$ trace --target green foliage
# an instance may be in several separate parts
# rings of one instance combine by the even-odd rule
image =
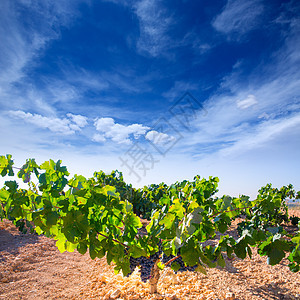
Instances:
[[[261,188],[256,199],[251,202],[248,196],[232,197],[228,196],[216,197],[218,178],[211,176],[208,180],[197,176],[191,181],[177,182],[169,186],[163,183],[137,189],[125,183],[121,172],[115,171],[108,175],[101,171],[88,178],[78,175],[70,178],[66,167],[61,165],[61,161],[48,160],[39,166],[34,159],[28,159],[18,173],[18,177],[28,184],[28,189],[21,189],[15,181],[6,181],[0,192],[0,218],[10,219],[24,232],[28,229],[55,239],[59,252],[76,250],[82,254],[89,252],[92,259],[106,256],[108,263],[114,262],[116,272],[122,271],[125,276],[129,271],[129,258],[148,257],[161,250],[166,255],[180,256],[187,267],[197,265],[196,271],[204,273],[206,267],[225,266],[224,254],[230,257],[234,254],[243,260],[248,254],[251,258],[253,247],[258,247],[259,254],[267,256],[270,265],[278,264],[285,256],[290,260],[289,268],[295,272],[299,271],[300,257],[300,233],[290,236],[283,230],[282,223],[288,221],[287,199],[297,198],[300,194],[295,192],[292,185],[278,189],[269,184]],[[13,175],[13,162],[10,155],[0,157],[0,176]],[[242,220],[237,227],[240,237],[236,240],[228,235],[224,235],[235,219],[242,216]],[[146,235],[138,235],[138,229],[142,227],[140,216],[150,219]],[[213,246],[205,242],[215,238],[218,232],[221,236],[218,243]],[[171,267],[178,270],[178,265],[174,262]],[[39,184],[34,184],[32,176]],[[163,263],[159,265],[160,269],[164,267]]]
[[[12,155],[8,154],[5,156],[0,156],[0,175],[3,177],[7,175],[8,174],[10,176],[14,176],[14,173],[12,168],[13,164],[14,164],[12,159]]]

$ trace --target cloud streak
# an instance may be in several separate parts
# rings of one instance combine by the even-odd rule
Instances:
[[[72,5],[70,1],[61,1],[56,3],[46,0],[42,2],[30,1],[15,1],[1,0],[0,19],[0,34],[1,38],[0,49],[0,85],[7,85],[17,81],[24,76],[23,72],[28,63],[34,59],[45,47],[51,40],[59,38],[61,26],[67,26],[68,24],[77,13],[75,9],[76,5]],[[28,11],[26,15],[21,14],[23,9]]]
[[[151,56],[156,57],[162,54],[165,50],[165,49],[170,47],[170,39],[168,35],[168,31],[173,23],[174,25],[174,20],[168,11],[163,8],[158,1],[154,0],[142,0],[137,2],[134,6],[136,14],[139,20],[140,28],[140,35],[139,39],[137,43],[137,47],[140,52],[149,54]]]
[[[79,115],[74,115],[70,113],[66,115],[70,118],[69,119],[65,118],[62,119],[53,117],[46,117],[38,114],[34,114],[28,113],[19,110],[17,111],[8,111],[8,115],[17,119],[20,119],[26,122],[34,125],[39,128],[48,129],[53,132],[58,133],[64,135],[71,135],[77,133],[75,132],[80,130],[87,125],[87,118],[83,116]]]
[[[245,132],[234,145],[225,148],[220,151],[220,154],[225,156],[237,154],[242,154],[240,153],[251,151],[252,149],[265,147],[269,141],[276,140],[277,136],[285,132],[293,131],[297,131],[300,125],[300,112],[291,116],[284,118],[274,119],[265,121],[259,124],[256,128],[252,128],[251,132]]]
[[[228,1],[223,10],[214,20],[212,23],[213,27],[218,31],[227,35],[233,38],[240,38],[251,30],[257,27],[259,23],[259,18],[264,11],[264,7],[260,0],[228,0]]]
[[[281,134],[299,126],[300,102],[300,84],[299,67],[300,59],[298,50],[300,45],[299,33],[299,22],[295,18],[284,24],[290,26],[289,30],[284,31],[284,42],[280,49],[273,53],[268,63],[261,64],[247,74],[247,81],[243,80],[242,71],[244,67],[242,62],[234,65],[231,73],[225,76],[219,90],[206,101],[204,106],[208,114],[202,118],[198,118],[193,127],[193,132],[185,135],[183,150],[195,153],[195,157],[203,157],[211,155],[204,150],[209,148],[211,153],[220,153],[228,155],[236,155],[240,153],[267,147],[270,141],[278,146],[282,145],[277,137]]]
[[[237,100],[237,102],[236,103],[238,108],[242,109],[246,109],[256,104],[257,102],[256,97],[253,95],[248,95],[247,98],[246,98],[242,100]]]

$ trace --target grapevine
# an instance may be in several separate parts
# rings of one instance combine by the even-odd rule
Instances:
[[[268,263],[272,265],[278,264],[284,257],[288,258],[290,271],[298,272],[300,263],[300,229],[293,234],[288,234],[281,225],[289,220],[288,208],[285,200],[300,198],[300,194],[290,185],[278,189],[269,184],[259,190],[257,198],[251,201],[248,196],[232,197],[228,196],[216,197],[218,177],[211,177],[207,180],[196,175],[192,181],[177,182],[169,186],[164,183],[137,189],[124,182],[122,173],[114,170],[109,176],[102,171],[96,172],[90,179],[78,174],[70,178],[66,167],[61,165],[61,161],[50,160],[38,165],[34,159],[28,159],[21,168],[15,168],[11,155],[0,156],[0,173],[2,177],[16,175],[14,170],[18,170],[17,175],[29,187],[25,189],[20,188],[15,180],[6,180],[0,191],[0,219],[11,219],[22,232],[28,228],[38,234],[43,234],[56,240],[56,245],[60,252],[77,250],[81,254],[88,252],[92,259],[105,257],[108,263],[114,263],[115,272],[121,272],[124,276],[129,275],[140,265],[141,279],[150,281],[150,292],[156,293],[159,276],[159,269],[169,266],[175,271],[186,270],[204,272],[207,267],[225,266],[224,253],[230,258],[233,254],[242,259],[252,255],[252,248],[257,247],[259,255],[268,256]],[[243,221],[238,224],[239,239],[235,239],[226,233],[233,220],[243,215]],[[146,228],[146,235],[139,234],[142,225],[140,217],[148,219],[149,223]],[[214,246],[204,243],[215,237],[220,232],[220,239]],[[292,223],[300,225],[295,217]]]

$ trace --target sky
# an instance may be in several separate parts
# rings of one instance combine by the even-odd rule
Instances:
[[[123,172],[125,181],[136,187],[163,182],[168,184],[186,179],[191,181],[195,175],[220,177],[219,194],[239,195],[244,194],[255,197],[259,188],[270,182],[277,187],[292,183],[298,191],[300,187],[300,17],[300,5],[298,1],[228,0],[174,0],[170,1],[138,0],[121,1],[117,0],[62,0],[58,1],[0,0],[0,155],[12,154],[17,167],[21,167],[27,158],[35,158],[38,164],[50,159],[61,160],[71,173],[91,177],[94,171],[103,170],[108,173],[116,169]]]

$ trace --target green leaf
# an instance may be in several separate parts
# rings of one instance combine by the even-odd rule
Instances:
[[[69,252],[74,252],[74,251],[77,247],[78,244],[76,243],[72,243],[68,241],[66,241],[66,250]]]
[[[176,262],[172,262],[171,267],[171,269],[175,271],[175,272],[179,270],[181,268],[180,264],[175,261]]]
[[[175,215],[171,213],[167,213],[167,214],[163,219],[159,221],[159,225],[165,225],[166,230],[171,228],[173,224],[175,219]]]
[[[23,217],[24,215],[23,216],[23,211],[21,207],[19,206],[14,206],[10,213],[11,216],[15,218]]]
[[[285,256],[285,251],[289,251],[290,249],[288,244],[286,240],[281,240],[277,239],[272,243],[270,245],[270,250],[268,253],[268,264],[273,265],[278,264]]]
[[[161,270],[163,270],[165,266],[160,260],[157,264],[158,268]]]
[[[166,195],[165,195],[159,199],[159,203],[161,206],[165,205],[169,205],[171,201],[169,197]]]
[[[132,257],[137,258],[141,257],[142,256],[147,256],[147,254],[144,249],[142,249],[135,245],[131,245],[129,249],[129,253],[130,253]]]
[[[59,239],[58,241],[57,239],[56,245],[59,251],[62,253],[66,251],[66,239]]]
[[[126,226],[127,224],[131,224],[129,225],[136,228],[141,228],[142,226],[142,224],[139,217],[138,217],[133,213],[131,212],[126,215],[125,222]]]
[[[192,266],[197,265],[199,262],[199,251],[197,248],[197,244],[195,244],[193,240],[190,239],[187,244],[185,244],[180,250],[182,251],[180,252],[183,260],[187,265]]]
[[[127,213],[132,212],[133,208],[133,206],[130,202],[126,200],[125,204],[126,202],[125,208]]]
[[[234,247],[234,252],[237,256],[238,257],[242,259],[245,259],[247,254],[247,249],[246,249],[248,246],[247,241],[246,243],[245,239],[243,239],[239,241]]]
[[[130,263],[128,259],[127,260],[123,260],[120,265],[117,265],[114,269],[115,274],[118,274],[120,269],[122,270],[122,271],[123,276],[125,276],[131,272],[130,267]]]
[[[171,213],[175,213],[178,217],[180,219],[182,219],[184,216],[185,210],[183,206],[180,202],[179,199],[175,199],[169,209],[170,214]]]
[[[46,185],[47,184],[46,175],[45,173],[41,174],[40,173],[39,179],[39,183],[42,185]]]
[[[281,250],[274,247],[272,247],[272,248],[268,255],[267,263],[270,265],[275,265],[279,263],[285,256],[285,255],[284,251]]]
[[[9,198],[10,194],[8,191],[3,188],[0,190],[0,200],[5,201]]]
[[[77,197],[78,205],[83,205],[87,203],[87,198],[81,197]]]
[[[203,274],[207,275],[207,273],[205,267],[201,264],[199,262],[195,270],[197,272],[201,272]]]
[[[14,173],[12,167],[14,163],[13,162],[11,159],[12,156],[9,154],[7,154],[5,158],[5,156],[0,156],[0,175],[4,177],[8,173],[9,176],[14,176]]]
[[[226,263],[222,254],[220,254],[217,260],[217,264],[221,267],[224,268],[226,265]]]
[[[196,207],[191,213],[187,215],[187,223],[192,224],[200,224],[202,222],[203,216],[200,214],[203,212],[203,208],[201,207]]]
[[[300,234],[298,234],[298,235],[292,238],[292,242],[296,243],[296,244],[300,245]]]
[[[89,254],[91,259],[93,260],[97,257],[97,253],[96,250],[91,247],[89,249]]]
[[[18,187],[18,185],[16,181],[5,181],[5,185],[8,187],[10,192],[16,192]]]
[[[59,217],[58,213],[55,211],[51,212],[46,215],[46,224],[47,226],[51,226],[56,224]]]

